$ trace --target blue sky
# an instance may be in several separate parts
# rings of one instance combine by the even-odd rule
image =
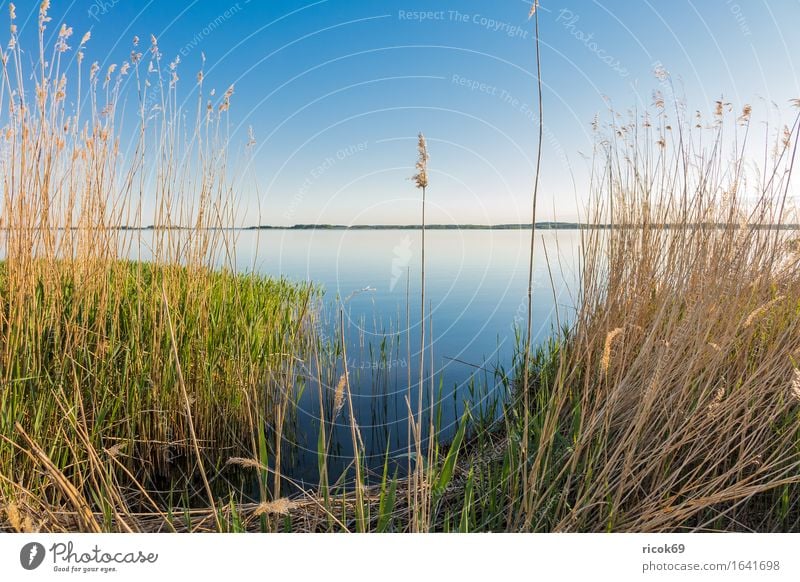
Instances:
[[[222,90],[235,83],[231,112],[233,156],[241,152],[251,126],[257,141],[248,170],[236,183],[245,224],[343,223],[408,223],[418,221],[419,194],[407,179],[413,172],[417,131],[426,132],[431,153],[429,222],[456,223],[528,222],[529,202],[536,153],[535,68],[532,23],[527,20],[529,4],[523,1],[432,0],[372,1],[362,0],[246,1],[53,0],[51,34],[65,20],[79,37],[91,29],[86,59],[105,66],[128,58],[133,36],[157,35],[165,61],[181,55],[181,77],[188,93],[204,52],[207,85]],[[798,69],[800,6],[799,0],[679,0],[657,2],[653,0],[544,0],[540,15],[546,128],[540,219],[575,220],[584,203],[588,178],[585,158],[592,148],[591,122],[595,114],[607,111],[605,96],[620,110],[649,105],[658,83],[652,71],[658,62],[669,71],[691,108],[709,112],[721,94],[738,107],[752,102],[756,116],[773,100],[790,119],[789,99],[800,97]],[[23,46],[34,49],[37,1],[16,1]]]

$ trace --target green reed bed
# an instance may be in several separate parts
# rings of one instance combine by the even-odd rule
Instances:
[[[154,35],[145,42],[133,36],[125,59],[105,67],[84,61],[92,36],[86,31],[78,40],[67,23],[52,31],[49,0],[38,7],[38,26],[29,32],[38,38],[38,51],[23,51],[22,44],[36,46],[35,38],[22,38],[14,5],[9,5],[9,38],[0,45],[0,144],[9,155],[0,160],[0,352],[0,528],[21,531],[140,531],[148,515],[158,523],[152,529],[169,529],[173,508],[211,507],[212,525],[223,528],[213,509],[240,486],[225,464],[230,457],[254,456],[278,469],[285,419],[303,380],[296,377],[299,362],[306,356],[313,332],[307,318],[318,292],[313,287],[241,273],[236,257],[237,194],[228,175],[229,126],[234,87],[218,92],[203,87],[202,59],[187,91],[179,84],[178,59],[167,63]],[[257,476],[260,501],[279,491],[279,470]],[[147,263],[128,260],[145,256]]]
[[[19,505],[49,502],[54,509],[69,501],[57,484],[62,475],[94,508],[115,506],[113,512],[145,508],[161,490],[186,488],[189,498],[199,486],[201,468],[210,473],[231,457],[250,453],[257,427],[276,423],[275,415],[290,397],[284,387],[294,381],[295,362],[307,349],[304,319],[316,292],[312,287],[258,276],[121,261],[95,265],[41,262],[26,265],[27,289],[10,283],[21,278],[8,263],[0,263],[0,435],[0,494],[6,503],[17,500]],[[33,444],[49,458],[52,469],[30,454]],[[206,464],[198,467],[195,445]],[[38,508],[44,521],[49,509]]]

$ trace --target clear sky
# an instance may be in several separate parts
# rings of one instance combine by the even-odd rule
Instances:
[[[127,59],[134,34],[144,39],[155,33],[166,61],[180,55],[183,82],[190,88],[204,52],[207,85],[222,90],[235,83],[231,109],[234,155],[243,150],[251,126],[257,141],[247,179],[237,180],[245,223],[284,224],[307,223],[417,223],[419,194],[407,178],[413,173],[417,131],[425,131],[431,153],[429,222],[441,223],[527,222],[536,148],[534,30],[527,18],[530,5],[522,0],[283,0],[53,0],[49,33],[55,33],[63,20],[73,27],[78,40],[87,29],[93,33],[85,57],[104,66]],[[542,0],[541,25],[545,115],[545,140],[540,219],[575,220],[584,201],[587,178],[585,155],[591,153],[593,115],[607,111],[606,95],[619,110],[649,105],[658,83],[652,71],[659,62],[669,71],[692,108],[710,112],[720,95],[738,106],[752,102],[756,116],[772,100],[790,117],[788,99],[799,98],[800,0]],[[34,50],[37,1],[16,0],[17,19],[25,45]],[[259,205],[252,182],[258,180]],[[0,0],[5,18],[8,2]]]

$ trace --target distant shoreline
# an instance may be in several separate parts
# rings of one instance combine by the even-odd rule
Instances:
[[[263,226],[241,227],[233,230],[421,230],[421,225],[321,225],[299,224],[291,226]],[[523,224],[510,223],[490,225],[469,224],[455,225],[438,224],[426,225],[425,230],[531,230],[531,223]],[[609,224],[592,224],[561,222],[537,222],[535,226],[537,230],[607,230],[613,227]],[[800,230],[800,224],[787,224],[783,225],[767,224],[752,225],[760,229],[773,228],[783,230]],[[724,228],[729,225],[739,229],[739,224],[726,225],[721,223],[717,224],[692,224],[688,226],[694,228],[701,226],[717,228]],[[648,226],[652,228],[662,228],[667,229],[679,227],[684,229],[685,225],[662,224]],[[615,228],[641,228],[643,225],[616,225]]]
[[[357,231],[408,230],[421,230],[421,225],[408,224],[404,225],[350,225],[328,224],[297,224],[290,226],[279,226],[265,225],[241,227],[227,227],[218,230],[254,231],[263,230],[303,230]],[[490,225],[472,224],[459,224],[455,225],[441,224],[433,224],[424,226],[426,230],[531,230],[531,223],[503,223]],[[537,222],[535,226],[537,230],[607,230],[613,227],[609,224],[592,224],[568,222]],[[783,230],[800,230],[800,224],[787,224],[783,225],[767,224],[752,225],[759,229],[773,228]],[[190,229],[192,227],[161,227],[149,226],[139,228],[139,230]],[[648,225],[652,228],[672,229],[679,227],[684,229],[685,225],[662,224],[660,225]],[[701,226],[719,228],[729,226],[722,223],[715,224],[707,223]],[[615,228],[641,228],[641,225],[616,225]],[[702,225],[693,223],[689,228],[695,228]],[[740,224],[731,224],[734,228],[739,228]],[[130,230],[138,230],[135,226]]]
[[[421,230],[421,225],[348,225],[326,224],[298,224],[289,226],[258,225],[254,226],[200,228],[201,230],[249,231],[270,230],[324,230],[328,231],[361,230]],[[490,225],[472,224],[449,225],[445,224],[433,224],[424,226],[426,230],[531,230],[531,223],[507,223]],[[565,222],[536,222],[536,230],[607,230],[613,227],[608,224],[592,224]],[[125,225],[98,230],[142,231],[181,230],[196,230],[196,228],[176,225],[170,226],[161,226],[151,225],[139,227]],[[649,228],[669,229],[682,228],[696,228],[702,226],[708,228],[725,228],[729,226],[735,228],[740,228],[740,224],[708,223],[702,224],[697,223],[688,225],[664,224],[650,224]],[[763,224],[751,225],[755,229],[800,230],[800,224],[791,223],[782,225],[772,224]],[[642,225],[614,225],[614,228],[642,228]],[[78,227],[73,227],[68,230],[82,230]],[[54,230],[62,231],[67,229],[59,227]],[[0,231],[9,230],[6,226],[0,229]]]
[[[421,230],[421,225],[410,224],[402,225],[347,225],[325,224],[316,225],[312,224],[299,224],[290,226],[274,226],[266,225],[247,227],[243,227],[242,230]],[[531,224],[514,223],[485,225],[477,224],[457,224],[453,225],[443,224],[436,224],[426,225],[426,230],[531,230]],[[607,225],[590,225],[577,223],[559,222],[536,222],[536,229],[557,229],[570,230],[590,228],[607,228]]]

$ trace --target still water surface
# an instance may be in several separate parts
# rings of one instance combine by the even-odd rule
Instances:
[[[237,268],[317,283],[325,289],[325,304],[334,314],[339,304],[343,306],[355,419],[361,431],[371,468],[381,469],[387,448],[400,473],[407,462],[408,398],[415,413],[419,378],[421,233],[417,230],[283,231],[237,231],[235,244]],[[516,332],[525,326],[530,232],[519,230],[427,231],[426,236],[426,314],[428,321],[425,358],[427,374],[433,373],[434,403],[439,401],[443,439],[452,434],[466,403],[473,411],[503,397],[505,391],[499,370],[509,371],[516,343]],[[580,231],[552,230],[538,233],[535,257],[533,317],[536,342],[548,337],[557,321],[568,322],[574,311]],[[287,446],[286,472],[295,478],[315,485],[317,476],[318,402],[316,385],[305,391],[297,410],[296,431]],[[349,421],[346,410],[338,416],[333,435],[330,473],[335,476],[353,459]],[[386,357],[379,357],[381,341],[389,335]],[[430,384],[424,389],[426,413],[430,411]],[[333,322],[328,333],[338,333]]]

